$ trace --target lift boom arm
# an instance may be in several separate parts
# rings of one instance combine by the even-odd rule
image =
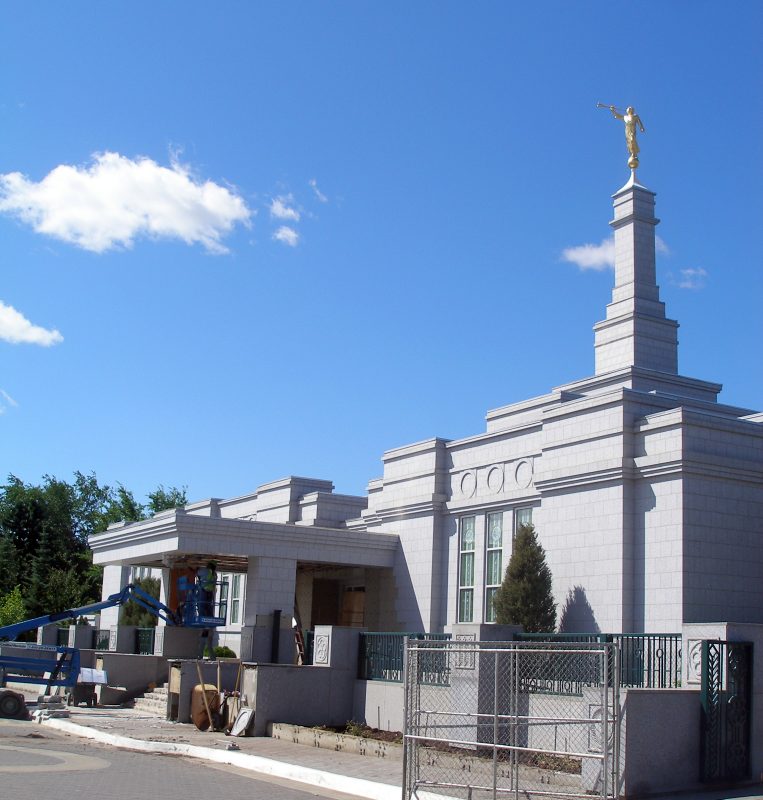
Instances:
[[[75,619],[108,608],[122,605],[131,600],[164,621],[168,625],[181,625],[180,617],[165,605],[135,584],[128,584],[120,591],[99,602],[42,616],[6,626],[0,627],[0,640],[13,641],[21,634],[52,623],[70,619]]]

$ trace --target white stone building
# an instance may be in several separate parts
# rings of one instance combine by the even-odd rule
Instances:
[[[213,558],[231,578],[230,623],[220,637],[243,657],[266,661],[270,652],[272,614],[277,608],[287,629],[295,612],[306,630],[317,624],[342,624],[389,631],[443,631],[458,622],[492,622],[489,599],[508,564],[516,525],[531,520],[546,551],[563,628],[569,631],[678,632],[684,622],[763,622],[763,414],[718,403],[721,385],[678,374],[677,322],[667,318],[656,281],[654,194],[633,179],[614,195],[615,285],[605,319],[594,326],[595,375],[553,389],[551,393],[487,412],[485,431],[462,440],[431,439],[384,453],[383,476],[368,483],[368,497],[335,496],[331,482],[293,477],[261,486],[251,495],[230,500],[211,499],[137,523],[116,526],[90,539],[96,563],[105,565],[104,594],[117,590],[135,567],[162,568],[166,599],[172,602],[175,576]],[[290,636],[283,636],[280,659],[290,661],[294,652]]]

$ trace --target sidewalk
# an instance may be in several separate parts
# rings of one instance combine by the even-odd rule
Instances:
[[[327,789],[370,800],[400,800],[402,781],[402,759],[393,754],[382,758],[332,751],[265,737],[230,737],[220,733],[199,731],[192,724],[177,724],[130,709],[118,708],[70,708],[70,719],[47,719],[41,724],[56,730],[118,747],[149,752],[182,755],[231,765],[259,773]],[[233,743],[240,749],[231,751],[226,748]]]

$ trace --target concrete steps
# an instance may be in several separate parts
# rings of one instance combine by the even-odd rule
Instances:
[[[163,718],[166,718],[168,695],[168,690],[166,686],[159,686],[141,696],[136,698],[134,704],[134,709],[146,714]]]

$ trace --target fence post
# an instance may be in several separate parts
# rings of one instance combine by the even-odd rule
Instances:
[[[494,693],[493,712],[494,716],[493,731],[493,800],[497,799],[497,778],[498,734],[499,730],[498,723],[498,718],[499,711],[498,707],[499,687],[498,674],[499,676],[499,653],[497,649],[494,653]]]

